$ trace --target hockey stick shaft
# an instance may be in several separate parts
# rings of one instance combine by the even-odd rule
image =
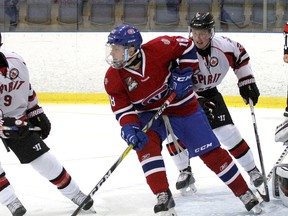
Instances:
[[[12,130],[16,131],[20,129],[19,128],[15,126],[10,127],[8,126],[0,126],[0,130],[3,130],[1,131],[6,130]],[[29,131],[41,131],[41,128],[39,127],[31,127],[30,126]]]
[[[249,98],[249,102],[252,119],[254,130],[256,141],[258,152],[260,163],[261,167],[262,175],[266,177],[264,165],[263,156],[261,148],[260,140],[259,138],[257,125],[256,121],[256,117],[255,115],[253,102],[251,98]],[[263,199],[264,201],[269,202],[270,200],[268,186],[267,180],[268,179],[264,178],[264,183],[265,195],[260,193],[259,190],[257,190],[260,195]]]
[[[109,178],[112,173],[124,159],[128,154],[133,147],[133,146],[131,143],[120,156],[118,159],[105,174],[91,191],[84,200],[73,213],[71,216],[75,216],[78,215],[78,214],[83,207],[92,197],[99,189],[104,182]],[[142,131],[146,132],[152,125],[154,121],[158,119],[162,114],[163,112],[170,104],[176,96],[176,94],[174,91],[166,100],[156,113],[150,120],[143,128]]]

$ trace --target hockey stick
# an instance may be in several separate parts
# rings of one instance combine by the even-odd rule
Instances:
[[[95,193],[97,191],[98,191],[102,184],[109,178],[112,173],[124,159],[133,147],[133,146],[134,145],[130,144],[121,155],[118,159],[105,174],[91,191],[84,200],[73,213],[71,216],[76,216],[87,202],[90,200]],[[158,119],[163,112],[170,104],[176,96],[176,94],[174,91],[167,99],[163,104],[158,110],[156,113],[144,127],[142,130],[142,131],[146,132],[152,125],[154,121]]]
[[[254,130],[256,140],[258,151],[261,166],[262,174],[262,175],[266,177],[264,165],[263,156],[260,143],[256,121],[256,119],[255,115],[253,102],[251,98],[249,98],[249,102],[251,113]],[[263,181],[264,186],[265,194],[261,194],[257,188],[257,191],[262,198],[265,202],[269,202],[270,200],[268,187],[267,180],[268,179],[264,178],[264,183]]]
[[[19,128],[15,126],[10,127],[8,126],[0,126],[0,130],[3,130],[1,131],[6,130],[12,130],[17,131]],[[39,127],[31,127],[30,126],[29,131],[41,131],[41,128]]]

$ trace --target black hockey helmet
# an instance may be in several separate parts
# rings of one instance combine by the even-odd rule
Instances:
[[[211,35],[210,39],[212,39],[214,37],[215,31],[215,22],[214,18],[212,14],[208,12],[204,13],[197,12],[193,18],[191,20],[188,29],[189,38],[192,38],[192,29],[203,30],[208,30],[208,31]]]
[[[191,19],[190,23],[190,27],[192,28],[199,29],[208,29],[206,30],[213,29],[215,27],[215,23],[214,18],[212,14],[208,12],[204,13],[201,13],[197,12],[195,16]]]

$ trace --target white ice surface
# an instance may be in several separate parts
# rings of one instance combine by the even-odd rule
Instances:
[[[52,123],[52,130],[47,142],[52,152],[61,162],[86,194],[92,189],[110,168],[127,147],[125,142],[120,138],[120,129],[108,105],[43,105],[46,112]],[[96,216],[148,216],[153,215],[153,207],[157,201],[147,185],[135,153],[133,149],[107,180],[94,195],[95,202],[94,207],[97,212]],[[175,182],[178,176],[178,172],[165,147],[163,151],[170,187],[175,199],[178,216],[239,216],[250,215],[245,209],[243,205],[221,181],[202,162],[199,158],[192,158],[191,162],[196,181],[197,193],[189,197],[183,197],[175,188]],[[72,202],[60,194],[55,187],[37,173],[28,165],[21,165],[13,153],[7,153],[3,145],[0,149],[0,158],[6,174],[21,200],[27,209],[27,216],[67,216],[72,214],[76,207]],[[256,107],[255,111],[266,174],[270,171],[284,149],[282,143],[275,143],[274,134],[276,126],[284,121],[283,113],[284,109],[261,109]],[[246,108],[230,108],[235,124],[239,127],[242,135],[252,148],[258,166],[260,168],[250,109]],[[288,208],[283,206],[281,201],[272,197],[271,182],[269,184],[271,201],[264,204],[262,216],[283,216],[288,214]],[[10,216],[8,209],[4,206],[0,206],[0,216]],[[240,168],[246,181],[249,180],[247,174]],[[81,215],[94,215],[81,212]],[[286,164],[288,159],[285,159]]]

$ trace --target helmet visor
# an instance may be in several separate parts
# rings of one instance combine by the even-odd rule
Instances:
[[[108,64],[114,68],[117,69],[123,68],[126,65],[127,61],[127,49],[123,46],[114,44],[106,43],[106,57],[105,59]]]

